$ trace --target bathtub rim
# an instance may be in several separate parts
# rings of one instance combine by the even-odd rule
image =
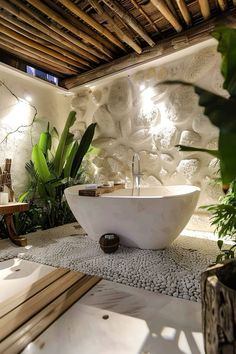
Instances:
[[[196,193],[200,194],[201,190],[198,186],[190,185],[163,185],[163,186],[141,187],[141,190],[146,189],[152,189],[166,187],[166,188],[171,187],[180,187],[189,188],[189,191],[182,192],[182,193],[167,195],[139,195],[141,196],[135,195],[114,195],[113,193],[121,191],[122,190],[118,190],[110,193],[106,193],[99,196],[100,198],[117,199],[155,199],[172,198],[184,196],[194,194]],[[96,197],[90,196],[79,196],[78,191],[84,187],[84,186],[88,186],[90,184],[82,184],[80,185],[76,185],[68,187],[65,190],[65,195],[77,196],[80,198],[87,198],[91,199]],[[132,189],[132,188],[128,187],[130,188],[125,188],[125,190],[129,190],[131,193]],[[77,189],[76,190],[75,192],[71,190],[76,188],[75,187],[82,187]]]

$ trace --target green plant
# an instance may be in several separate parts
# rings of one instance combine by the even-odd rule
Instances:
[[[211,224],[215,227],[215,231],[218,235],[218,242],[217,242],[220,252],[216,259],[216,263],[228,259],[235,258],[236,246],[236,183],[235,181],[230,184],[230,187],[227,193],[224,197],[221,197],[218,204],[210,205],[202,207],[207,210],[211,213]],[[232,241],[230,245],[224,243],[223,239]]]
[[[204,112],[213,124],[219,128],[218,150],[211,150],[195,147],[177,145],[181,151],[193,151],[206,152],[219,159],[220,163],[220,172],[223,185],[223,189],[227,195],[220,200],[218,204],[205,207],[212,215],[211,220],[211,224],[215,226],[215,230],[219,235],[218,245],[220,252],[216,260],[218,262],[230,258],[234,258],[236,246],[236,196],[235,192],[236,176],[236,29],[231,28],[221,27],[212,32],[212,36],[218,40],[218,45],[217,49],[221,54],[222,58],[221,71],[224,79],[223,88],[228,91],[228,97],[222,97],[214,93],[197,86],[190,83],[179,81],[165,81],[164,84],[179,84],[192,86],[199,97],[199,105],[204,107]],[[233,242],[232,246],[224,248],[224,243],[222,238],[228,238]]]
[[[21,234],[40,228],[46,229],[69,222],[74,221],[74,218],[64,197],[64,189],[71,185],[78,184],[81,180],[81,166],[83,159],[90,147],[94,134],[96,123],[90,124],[84,133],[81,139],[80,144],[74,140],[74,135],[69,131],[76,119],[76,112],[72,111],[69,114],[59,141],[55,154],[52,151],[52,136],[56,134],[55,129],[51,130],[48,123],[47,131],[41,133],[38,143],[32,147],[32,160],[27,163],[25,167],[29,177],[29,185],[27,190],[19,199],[19,201],[28,201],[30,204],[30,212],[23,214],[17,214],[15,222]],[[22,230],[22,224],[26,225]]]

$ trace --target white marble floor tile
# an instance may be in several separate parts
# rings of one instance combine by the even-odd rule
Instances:
[[[110,311],[106,311],[92,307],[83,305],[78,302],[53,324],[32,343],[26,347],[22,354],[86,354],[138,354],[140,351],[149,333],[148,327],[145,321],[131,317],[118,314]]]
[[[137,289],[103,280],[98,284],[83,297],[79,302],[84,304],[97,307],[101,309],[107,310],[145,320],[149,328],[150,332],[149,336],[143,347],[142,353],[159,354],[177,354],[181,353],[190,354],[204,354],[203,341],[201,330],[201,306],[199,303],[183,300],[168,296],[149,292],[141,289]]]
[[[55,269],[55,268],[50,266],[44,265],[29,261],[23,260],[16,258],[1,262],[0,263],[0,303],[13,296],[30,285]]]

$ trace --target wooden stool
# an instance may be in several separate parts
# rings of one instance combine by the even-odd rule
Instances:
[[[16,232],[13,219],[13,215],[14,213],[28,211],[29,207],[28,203],[23,203],[11,202],[5,205],[0,205],[0,215],[4,215],[4,219],[8,230],[10,240],[15,244],[19,246],[26,246],[27,244],[27,238],[25,237],[19,237]]]

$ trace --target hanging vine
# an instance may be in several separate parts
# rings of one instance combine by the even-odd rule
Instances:
[[[30,123],[25,125],[23,124],[19,126],[15,129],[7,133],[5,137],[0,141],[0,145],[5,142],[7,142],[9,136],[18,132],[20,132],[21,129],[28,128],[32,128],[32,127],[35,122],[38,112],[36,107],[27,101],[23,99],[22,99],[15,94],[1,79],[0,82],[0,86],[3,86],[17,101],[18,102],[23,102],[28,104],[34,111],[33,117]]]

